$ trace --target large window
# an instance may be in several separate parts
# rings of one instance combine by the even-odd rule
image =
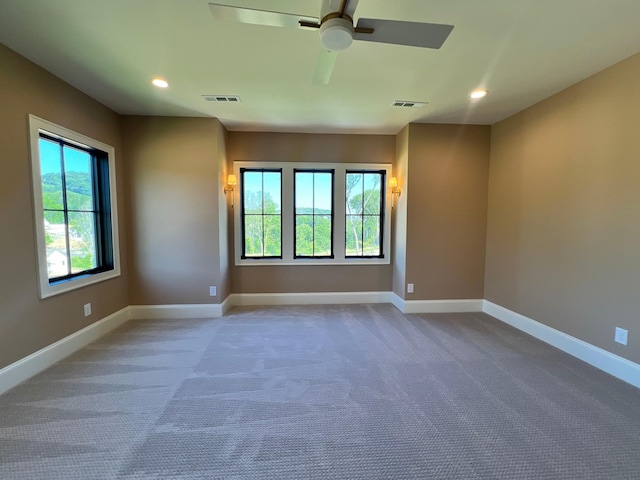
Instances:
[[[119,262],[116,235],[115,209],[114,152],[112,147],[32,116],[30,120],[34,197],[41,297],[45,297],[119,275]]]
[[[236,265],[282,264],[287,265],[344,264],[389,264],[389,241],[391,202],[389,191],[384,184],[391,175],[391,166],[387,164],[374,164],[267,162],[234,162],[234,172],[239,179],[240,188],[233,192],[240,207],[234,210]]]
[[[333,258],[333,170],[324,171],[314,170],[304,170],[294,169],[295,229],[295,257]]]
[[[242,258],[282,258],[282,202],[281,198],[282,184],[282,175],[280,170],[258,169],[241,169],[241,180],[242,200],[241,204],[243,233]]]
[[[379,257],[383,255],[382,234],[384,222],[383,207],[385,176],[385,171],[374,172],[370,171],[346,171],[346,257]]]

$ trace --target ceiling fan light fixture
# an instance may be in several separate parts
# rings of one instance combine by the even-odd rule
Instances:
[[[347,49],[352,44],[354,31],[353,23],[347,18],[330,18],[323,22],[320,28],[320,37],[322,46],[329,51],[339,51]]]

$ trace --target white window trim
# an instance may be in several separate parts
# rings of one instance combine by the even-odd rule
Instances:
[[[234,173],[241,182],[240,169],[282,169],[282,258],[264,259],[242,258],[241,197],[241,185],[234,189],[234,231],[235,265],[242,266],[287,265],[382,265],[390,263],[391,195],[391,189],[385,184],[385,206],[383,230],[383,258],[371,258],[345,257],[345,175],[347,170],[359,170],[386,171],[385,178],[387,183],[392,175],[391,164],[337,163],[272,162],[258,162],[236,161],[234,165]],[[294,258],[293,237],[294,233],[293,216],[293,181],[294,169],[317,170],[333,169],[335,173],[334,208],[334,258]]]
[[[33,191],[34,209],[40,298],[46,298],[110,279],[121,276],[118,227],[115,161],[115,151],[113,147],[35,116],[29,115],[31,168]],[[50,284],[48,276],[42,187],[41,178],[41,166],[39,140],[41,132],[73,142],[77,143],[82,146],[98,149],[108,154],[112,232],[113,258],[114,268],[108,271],[76,277],[71,279]]]

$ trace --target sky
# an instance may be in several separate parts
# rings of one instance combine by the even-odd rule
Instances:
[[[60,147],[58,143],[41,138],[39,142],[41,165],[41,174],[44,175],[48,173],[56,173],[60,174],[61,170],[60,151]],[[90,156],[87,152],[68,146],[64,146],[64,155],[66,172],[78,172],[89,173],[91,164]]]

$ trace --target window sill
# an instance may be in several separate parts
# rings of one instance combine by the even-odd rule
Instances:
[[[119,277],[121,274],[119,269],[115,269],[104,272],[83,276],[61,281],[51,284],[46,280],[40,286],[40,296],[42,299],[51,297],[111,279]]]
[[[348,266],[371,265],[387,265],[390,263],[389,258],[351,258],[349,259],[276,259],[271,260],[265,259],[246,259],[236,260],[235,266]]]

